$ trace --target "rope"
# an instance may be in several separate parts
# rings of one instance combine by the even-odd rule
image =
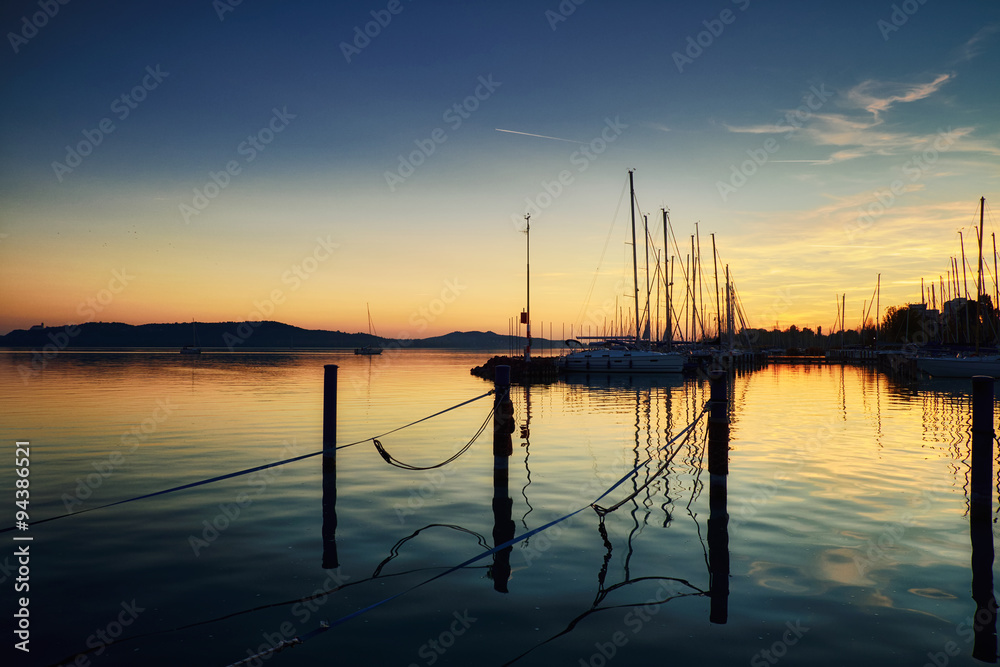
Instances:
[[[327,451],[326,449],[271,463],[170,488],[98,506],[30,522],[26,525],[36,525],[64,518],[158,496],[204,485],[284,465],[320,455]],[[381,434],[333,448],[338,450],[367,442],[404,429],[486,397],[494,393],[492,390],[481,395]],[[0,529],[0,534],[15,530],[15,526]]]
[[[639,493],[650,485],[668,466],[680,451],[681,447],[679,445],[663,462],[656,471],[644,484],[637,488],[634,492],[627,496],[611,507],[605,508],[595,503],[590,505],[601,518],[616,510],[626,503],[635,498]],[[653,457],[649,457],[645,461],[635,468],[635,471],[651,461]],[[698,415],[693,423],[697,423],[704,411]],[[690,436],[690,431],[687,435]]]
[[[626,481],[651,459],[646,460],[625,474],[591,503],[543,525],[513,538],[421,582],[347,615],[331,623],[323,623],[317,628],[300,638],[303,642],[332,628],[338,626],[441,578],[506,549],[574,516],[592,507]],[[692,430],[708,409],[707,404],[693,421],[671,439],[660,449],[664,449]]]
[[[429,466],[416,466],[404,463],[400,461],[387,452],[381,442],[376,438],[371,438],[375,447],[384,460],[391,465],[403,469],[413,471],[423,471],[430,470],[442,467],[456,460],[464,454],[476,441],[486,429],[495,410],[491,409],[483,423],[470,440],[455,454],[443,462]]]

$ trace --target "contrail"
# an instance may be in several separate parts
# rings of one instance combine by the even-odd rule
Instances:
[[[561,141],[578,144],[583,144],[583,142],[560,138],[543,135],[509,130],[497,128],[495,128],[496,131],[516,134],[535,137],[543,138]]]

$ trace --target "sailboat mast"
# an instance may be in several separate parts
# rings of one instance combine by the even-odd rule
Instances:
[[[636,239],[635,228],[635,198],[634,191],[633,170],[629,170],[630,200],[632,235],[633,276],[634,296],[636,318],[635,316],[636,326],[635,344],[638,345],[641,337],[639,318],[639,295],[637,275]]]
[[[643,214],[644,228],[645,256],[646,292],[646,299],[645,318],[647,325],[647,342],[649,342],[651,334],[650,319],[651,321],[650,300],[650,295],[651,291],[650,286],[649,259],[649,243],[648,216]]]
[[[697,221],[695,224],[697,244],[698,268],[699,274],[701,270],[700,238],[700,233]],[[703,311],[705,307],[702,289],[702,283],[699,275],[698,284],[698,294],[701,305]],[[704,320],[704,314],[699,311],[699,319],[701,326],[702,339],[705,339]]]
[[[670,279],[667,285],[667,333],[668,351],[672,345],[672,312],[671,314],[672,302],[671,295],[673,283],[673,275],[676,261],[672,261],[670,264]]]
[[[718,279],[717,258],[714,233],[711,234],[712,241],[713,263],[716,298],[717,316],[717,336],[721,348],[721,335],[722,331],[721,324],[721,312],[719,298],[720,298],[719,291]]]
[[[698,269],[697,266],[697,256],[695,253],[695,236],[691,234],[691,253],[690,268],[688,277],[689,289],[691,293],[691,341],[694,341],[697,335],[697,294],[695,281]]]
[[[991,233],[993,245],[994,263],[994,279],[995,285],[993,306],[996,308],[1000,299],[996,298],[1000,296],[1000,277],[997,272],[997,257],[995,233]]]
[[[875,330],[875,348],[877,349],[879,339],[880,317],[880,272],[877,277],[876,296],[876,307]]]
[[[977,296],[977,304],[983,294],[985,286],[983,280],[983,263],[982,248],[984,215],[985,197],[981,197],[980,217],[978,235],[978,273]]]
[[[664,278],[666,297],[666,327],[665,336],[667,344],[667,349],[671,350],[672,341],[670,289],[672,281],[669,279],[671,267],[669,263],[668,226],[668,214],[666,208],[662,209],[663,219],[664,249],[664,259],[665,263],[664,272]]]

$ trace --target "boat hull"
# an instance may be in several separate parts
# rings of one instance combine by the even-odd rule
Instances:
[[[1000,357],[991,356],[987,357],[918,357],[916,362],[920,371],[935,377],[972,377],[976,375],[982,375],[1000,377]]]
[[[585,372],[592,371],[604,373],[681,373],[684,369],[686,357],[678,353],[667,353],[631,350],[588,350],[570,353],[557,359],[557,367],[564,372]]]

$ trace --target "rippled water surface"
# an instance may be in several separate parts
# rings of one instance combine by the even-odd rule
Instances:
[[[968,503],[969,381],[929,382],[904,387],[870,370],[852,367],[774,367],[734,378],[731,387],[727,520],[709,521],[710,480],[706,452],[707,418],[673,441],[700,414],[709,394],[706,382],[676,378],[570,377],[557,383],[513,388],[514,424],[510,456],[494,459],[490,396],[378,439],[390,456],[413,467],[433,466],[460,451],[485,424],[485,432],[454,463],[427,472],[389,466],[369,440],[338,451],[335,479],[318,456],[257,473],[82,514],[100,505],[320,450],[324,364],[339,364],[338,444],[364,440],[483,394],[493,386],[467,372],[488,354],[407,350],[370,359],[347,353],[174,354],[80,353],[58,355],[31,378],[17,371],[29,355],[0,353],[0,437],[11,454],[16,440],[31,441],[30,519],[78,514],[3,534],[2,571],[6,619],[13,613],[14,535],[30,536],[31,664],[55,664],[85,650],[92,665],[230,665],[296,636],[306,641],[245,664],[460,665],[750,664],[867,665],[982,664],[972,657],[976,631],[989,632],[976,622]],[[455,572],[451,567],[583,507],[573,517]],[[329,538],[336,479],[336,542],[324,541],[324,483]],[[14,489],[12,455],[0,472],[4,489]],[[2,527],[13,525],[15,506],[9,493]],[[593,507],[589,505],[623,476],[625,481]],[[710,576],[728,557],[729,576]],[[976,576],[993,576],[988,562]]]

